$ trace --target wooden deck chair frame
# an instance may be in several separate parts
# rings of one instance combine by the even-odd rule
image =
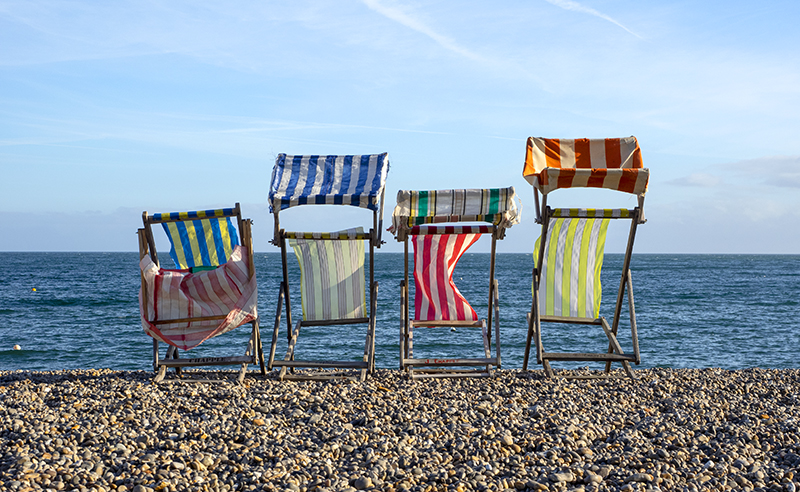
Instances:
[[[649,170],[642,167],[640,149],[635,136],[622,139],[551,139],[529,138],[524,176],[533,185],[536,210],[536,222],[541,224],[542,230],[539,243],[538,260],[533,268],[532,305],[527,317],[528,327],[523,366],[524,371],[528,370],[531,342],[535,345],[537,363],[542,364],[547,378],[556,376],[550,361],[604,362],[605,366],[601,377],[610,377],[611,363],[620,362],[626,376],[635,379],[630,363],[641,364],[630,265],[637,225],[645,223],[643,210]],[[613,318],[610,325],[602,315],[596,318],[542,315],[540,307],[540,281],[551,218],[574,218],[574,216],[599,219],[631,220]],[[566,353],[546,352],[542,342],[542,323],[600,325],[609,342],[607,353]],[[580,187],[604,188],[632,193],[638,196],[638,206],[632,209],[552,209],[547,204],[547,194],[557,188]],[[625,353],[617,338],[623,306],[627,294],[630,323],[632,353]],[[602,166],[613,160],[612,166]],[[585,376],[566,376],[579,379]],[[542,191],[541,204],[538,191]]]
[[[375,338],[378,283],[374,277],[374,251],[382,245],[381,233],[383,217],[385,179],[389,168],[388,154],[353,156],[296,156],[278,155],[270,189],[270,208],[274,218],[275,236],[271,242],[280,248],[283,276],[279,291],[272,340],[266,369],[279,368],[278,380],[306,380],[355,379],[348,372],[356,371],[358,380],[365,381],[368,374],[373,374],[375,367]],[[299,320],[293,325],[291,304],[287,241],[291,239],[302,239],[320,241],[365,240],[369,246],[369,279],[366,287],[369,291],[366,317],[322,320]],[[281,211],[292,206],[317,204],[340,205],[353,205],[369,209],[372,213],[372,227],[368,232],[348,233],[291,232],[281,228],[279,216]],[[359,360],[299,360],[295,358],[295,351],[302,327],[313,326],[358,325],[367,324],[363,358]],[[365,195],[325,194],[325,188],[330,188],[335,177],[330,172],[332,164],[342,166],[342,160],[353,161],[363,157],[374,159],[380,183],[373,190],[362,190]],[[312,162],[326,161],[329,165],[321,184],[310,185],[302,194],[284,194],[279,189],[279,167],[292,159],[306,167]],[[275,358],[284,303],[286,312],[287,350],[283,360]],[[322,369],[305,374],[295,373],[295,369]]]
[[[181,377],[183,368],[194,367],[237,365],[241,366],[236,379],[241,384],[245,376],[248,364],[258,364],[262,375],[266,375],[266,369],[260,333],[258,315],[251,323],[251,334],[244,355],[240,356],[181,358],[177,347],[169,345],[164,359],[160,359],[159,341],[153,337],[153,366],[156,373],[154,382],[158,383],[164,380],[168,368],[174,368],[177,375]],[[156,265],[160,265],[152,229],[153,224],[194,220],[197,216],[188,217],[188,214],[202,214],[200,216],[236,218],[240,244],[246,253],[250,277],[255,276],[255,271],[251,230],[252,220],[242,218],[240,204],[236,203],[232,209],[166,214],[149,214],[145,211],[142,215],[144,227],[138,230],[140,261],[148,254]],[[225,315],[213,316],[150,320],[155,325],[196,320],[223,320]],[[142,296],[147,296],[147,286],[143,275],[141,275]],[[185,379],[185,381],[204,382],[209,380]]]
[[[513,187],[501,190],[473,190],[399,191],[398,196],[398,206],[394,212],[392,229],[398,240],[404,242],[404,278],[401,282],[400,368],[408,374],[411,379],[469,377],[491,377],[502,365],[499,319],[499,291],[495,271],[496,249],[497,241],[505,237],[505,229],[518,222],[518,214]],[[485,319],[471,320],[412,320],[409,272],[409,239],[414,236],[472,233],[491,234],[491,243],[487,315]],[[439,357],[415,358],[413,354],[414,328],[480,328],[484,353],[482,358]],[[431,208],[428,217],[415,216],[414,207],[405,205],[413,202],[418,194],[423,193],[430,197],[445,195],[449,202],[452,194],[473,193],[486,195],[491,192],[503,192],[503,203],[510,205],[494,214],[482,213],[467,215],[464,209],[454,211],[448,204],[448,214],[436,215],[435,206]],[[453,225],[460,222],[491,222],[487,225]],[[465,202],[462,196],[452,202]],[[492,337],[494,333],[494,354],[492,354]]]

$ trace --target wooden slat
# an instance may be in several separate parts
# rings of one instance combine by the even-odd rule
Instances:
[[[343,319],[329,320],[324,320],[306,321],[304,320],[300,322],[302,326],[306,327],[311,326],[330,326],[335,325],[358,324],[369,323],[370,319],[369,317],[364,317],[360,318]]]
[[[305,367],[312,368],[369,368],[369,361],[318,361],[311,360],[307,361],[303,360],[277,360],[273,362],[273,366],[284,367],[301,368]]]
[[[215,365],[232,365],[246,363],[257,363],[256,356],[232,356],[230,357],[204,357],[188,359],[164,359],[158,362],[160,366],[173,367],[206,366]]]
[[[491,373],[484,370],[476,371],[456,371],[452,370],[434,371],[426,371],[414,370],[409,374],[412,380],[431,378],[450,378],[479,377],[490,377]]]
[[[414,320],[410,323],[412,327],[479,327],[483,326],[483,322],[480,320],[475,321],[459,320],[431,320],[427,321],[419,320]]]
[[[558,361],[633,361],[634,357],[631,355],[624,355],[601,353],[542,353],[542,359]]]
[[[320,381],[341,380],[360,381],[361,377],[342,373],[333,373],[331,374],[302,374],[298,375],[294,374],[287,374],[284,378],[284,380],[293,381]]]
[[[494,358],[429,358],[427,359],[403,359],[403,364],[407,366],[454,366],[479,365],[496,364],[497,360]]]
[[[543,322],[552,322],[572,324],[600,325],[602,324],[601,318],[594,319],[590,318],[571,317],[555,316],[540,316],[540,320]]]
[[[152,324],[157,325],[169,324],[178,323],[195,322],[204,321],[221,320],[226,318],[227,314],[225,315],[219,315],[198,317],[186,318],[181,318],[165,320],[157,320],[151,321]]]

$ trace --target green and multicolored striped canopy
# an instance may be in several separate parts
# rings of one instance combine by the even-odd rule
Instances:
[[[459,189],[420,191],[402,190],[398,192],[397,201],[393,214],[391,231],[397,235],[398,240],[402,240],[410,228],[422,224],[457,222],[490,222],[502,230],[519,222],[519,214],[514,187],[508,188],[482,189]]]

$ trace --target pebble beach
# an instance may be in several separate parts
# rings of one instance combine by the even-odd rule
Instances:
[[[282,382],[250,372],[243,384],[166,382],[154,386],[151,373],[93,370],[0,372],[0,489],[12,491],[46,490],[115,491],[354,491],[358,490],[413,491],[681,491],[722,490],[797,491],[800,487],[800,370],[655,369],[635,370],[637,379],[583,380],[545,379],[540,371],[502,370],[495,378],[409,381],[400,371],[379,370],[365,382],[337,381]]]

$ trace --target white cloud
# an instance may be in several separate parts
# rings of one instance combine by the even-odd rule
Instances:
[[[800,188],[800,156],[771,156],[755,159],[750,159],[737,162],[729,165],[737,174],[744,176],[750,181],[769,186],[784,188]]]
[[[476,61],[486,61],[485,58],[465,48],[449,37],[441,34],[420,20],[405,12],[403,8],[399,6],[391,6],[385,5],[379,0],[362,0],[365,5],[372,10],[408,28],[418,32],[428,37],[444,48],[457,54]]]
[[[545,0],[549,3],[566,10],[592,15],[612,23],[623,29],[629,33],[641,39],[642,37],[611,17],[596,10],[590,7],[585,6],[577,2],[570,0]]]
[[[692,173],[692,174],[673,180],[667,182],[671,184],[679,186],[702,187],[705,188],[715,187],[723,183],[722,177],[716,175],[705,173]]]

